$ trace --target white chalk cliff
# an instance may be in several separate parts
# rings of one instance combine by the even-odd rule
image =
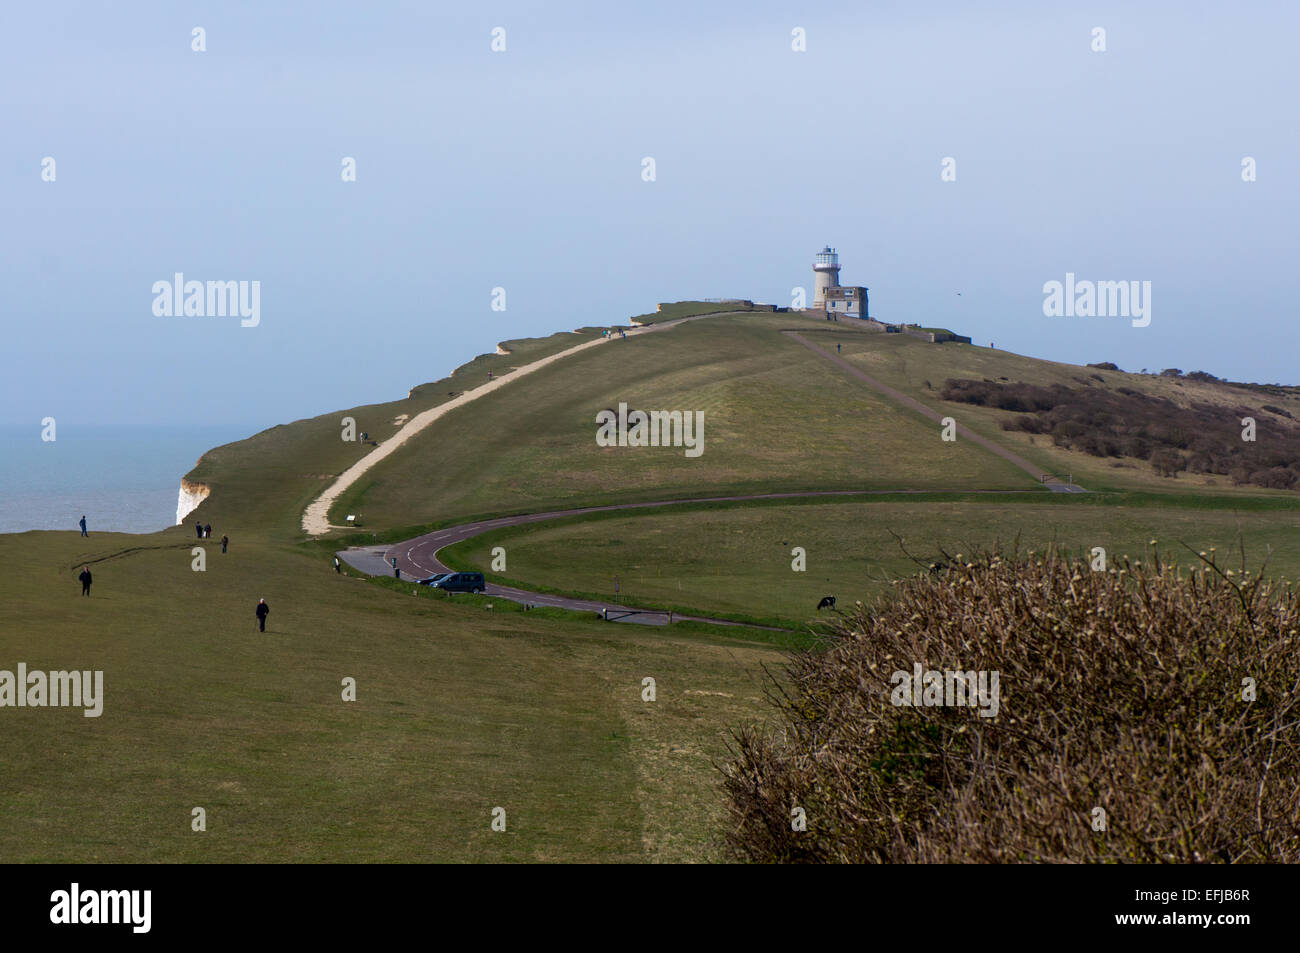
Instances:
[[[210,487],[203,484],[190,483],[182,477],[179,492],[176,523],[180,525],[186,516],[199,506],[210,494]]]

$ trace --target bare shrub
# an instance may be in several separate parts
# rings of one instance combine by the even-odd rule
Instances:
[[[1297,473],[1289,468],[1279,466],[1252,473],[1248,479],[1251,484],[1274,489],[1293,489],[1297,482]]]
[[[1152,453],[1150,459],[1153,468],[1157,474],[1163,477],[1176,477],[1177,473],[1187,469],[1187,463],[1184,457],[1175,450],[1168,448],[1162,448]]]
[[[1300,465],[1300,427],[1272,416],[1257,421],[1258,439],[1254,442],[1242,441],[1240,419],[1260,413],[1246,405],[1231,407],[1197,401],[1186,407],[1124,387],[1114,389],[1046,387],[1024,383],[1002,384],[972,379],[948,379],[940,396],[946,400],[1013,412],[1019,416],[998,422],[1004,430],[1050,434],[1055,446],[1103,458],[1121,456],[1149,461],[1156,471],[1168,477],[1190,467],[1197,472],[1225,475],[1241,470],[1240,483],[1253,483],[1273,489],[1300,489],[1285,476],[1271,471]],[[1285,410],[1268,405],[1275,412]]]
[[[1049,410],[1070,397],[1070,389],[1060,385],[1049,388],[1021,383],[1003,385],[991,380],[949,379],[940,395],[941,399],[1019,412],[1033,412]]]
[[[1300,851],[1300,601],[1292,588],[1216,564],[1212,555],[1189,574],[1155,555],[1144,563],[1121,558],[1106,571],[1091,571],[1087,561],[1052,553],[954,559],[914,578],[895,582],[894,598],[844,614],[827,649],[797,653],[769,692],[777,723],[736,729],[722,774],[729,815],[725,838],[737,858],[760,862],[1295,862]],[[1000,711],[989,719],[974,708],[897,706],[891,703],[892,674],[919,663],[925,669],[1000,672]],[[807,830],[793,830],[793,808],[806,812]],[[1254,679],[1254,701],[1242,697],[1246,678]],[[1098,807],[1105,812],[1105,830],[1094,830]]]

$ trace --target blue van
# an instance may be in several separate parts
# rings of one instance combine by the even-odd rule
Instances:
[[[485,592],[485,580],[482,573],[472,572],[454,572],[446,575],[430,583],[431,587],[451,592]]]

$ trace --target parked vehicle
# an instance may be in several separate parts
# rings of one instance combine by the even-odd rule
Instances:
[[[438,581],[450,575],[450,573],[444,572],[440,573],[437,573],[422,579],[418,580],[418,584],[423,585],[432,585]]]
[[[485,592],[485,581],[482,573],[472,572],[458,572],[448,574],[429,584],[434,588],[452,592]]]

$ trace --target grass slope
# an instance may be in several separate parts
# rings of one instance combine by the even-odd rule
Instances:
[[[372,440],[381,441],[395,433],[403,421],[451,399],[453,395],[485,382],[489,373],[506,377],[515,368],[574,346],[601,333],[595,328],[574,332],[562,332],[543,338],[504,341],[501,346],[508,354],[484,354],[454,370],[450,376],[412,388],[407,398],[344,409],[270,428],[246,439],[208,450],[185,479],[211,487],[211,494],[190,517],[223,525],[229,532],[269,532],[280,540],[301,537],[301,511],[338,475],[374,448],[359,441],[343,442],[343,418],[353,418],[357,437],[365,430]]]
[[[868,338],[841,334],[844,358],[882,381],[956,418],[959,423],[1059,475],[1073,474],[1075,481],[1092,490],[1150,489],[1170,493],[1218,493],[1236,496],[1270,495],[1257,487],[1232,487],[1226,478],[1184,473],[1173,479],[1156,475],[1148,461],[1106,459],[1054,446],[1051,437],[1001,429],[1002,421],[1016,418],[1018,414],[962,403],[944,401],[938,396],[948,378],[1020,382],[1045,386],[1090,387],[1114,390],[1123,387],[1169,400],[1185,408],[1194,403],[1216,405],[1234,422],[1245,412],[1264,420],[1275,416],[1263,406],[1279,407],[1300,418],[1300,399],[1288,392],[1269,393],[1192,380],[1105,370],[1036,359],[979,346],[953,343],[935,346],[906,335],[878,335]]]
[[[328,571],[321,562],[273,542],[239,540],[225,556],[209,544],[206,573],[191,570],[190,541],[180,530],[146,536],[34,533],[0,536],[0,592],[7,614],[0,640],[0,669],[103,669],[105,713],[95,720],[74,709],[0,708],[0,862],[323,861],[565,861],[692,860],[712,858],[719,803],[710,760],[721,753],[722,726],[757,712],[756,673],[778,657],[771,649],[729,639],[526,614],[504,614],[424,599]],[[95,560],[92,597],[82,599],[74,576],[85,560]],[[258,634],[252,612],[259,596],[273,606],[267,634]],[[490,811],[498,805],[507,809],[507,832],[490,831]],[[206,808],[208,832],[191,832],[191,808]],[[657,678],[658,701],[641,702],[641,679]],[[357,679],[357,702],[341,701],[343,677]]]
[[[688,607],[700,612],[730,613],[797,626],[815,621],[820,597],[833,594],[846,606],[854,600],[869,602],[889,588],[887,580],[914,573],[918,567],[901,551],[895,532],[911,554],[929,560],[943,548],[953,554],[1000,543],[1042,550],[1051,543],[1086,554],[1099,545],[1114,559],[1126,554],[1141,558],[1153,537],[1164,547],[1182,550],[1184,560],[1196,558],[1177,545],[1180,540],[1198,551],[1216,547],[1222,556],[1245,540],[1248,567],[1257,570],[1267,554],[1269,574],[1300,579],[1300,507],[1259,512],[1179,506],[1177,496],[1161,506],[1115,499],[1102,505],[1067,495],[1035,502],[968,499],[914,501],[826,501],[721,507],[680,507],[667,511],[567,520],[499,531],[450,547],[445,554],[459,565],[489,570],[494,546],[506,549],[508,575],[520,584],[642,605]],[[791,549],[798,545],[807,551],[806,571],[793,571]],[[613,594],[613,577],[619,578],[619,596]]]
[[[368,448],[339,439],[343,416],[381,440],[409,417],[497,374],[584,340],[568,332],[506,345],[509,355],[486,355],[402,399],[293,422],[208,452],[188,478],[213,490],[195,515],[233,538],[229,555],[207,541],[207,572],[191,570],[192,532],[182,528],[145,536],[40,533],[0,536],[1,669],[103,669],[107,699],[100,719],[61,709],[0,709],[0,861],[146,861],[713,860],[722,805],[711,760],[720,757],[725,727],[760,717],[760,671],[780,654],[743,634],[612,625],[577,616],[486,610],[484,599],[449,602],[329,572],[320,545],[299,546],[302,508]],[[375,532],[487,514],[623,500],[800,489],[932,488],[935,498],[685,509],[548,526],[503,535],[512,577],[579,592],[598,590],[618,571],[625,598],[806,621],[820,595],[871,595],[882,576],[910,571],[886,530],[900,531],[919,553],[1014,537],[1136,552],[1149,537],[1227,548],[1240,520],[1253,556],[1265,543],[1277,547],[1274,571],[1295,572],[1296,495],[1177,484],[1038,445],[998,429],[999,412],[961,405],[953,415],[992,439],[1114,494],[1068,499],[1049,495],[1004,461],[971,445],[942,443],[933,424],[894,406],[779,331],[828,328],[804,315],[755,312],[707,318],[568,358],[449,415],[366,476],[333,513],[361,512]],[[968,375],[1048,383],[1088,372],[962,345],[938,345],[840,324],[823,337],[874,376],[952,413],[923,383]],[[691,460],[675,449],[596,448],[594,413],[623,399],[635,408],[705,410],[705,456]],[[1175,387],[1173,381],[1103,371],[1106,386]],[[82,562],[94,561],[95,595],[82,600],[74,578]],[[273,606],[269,633],[257,634],[251,610],[261,595]],[[952,493],[984,487],[1023,489],[1013,500]],[[467,543],[461,557],[486,565],[489,537]],[[808,573],[791,572],[789,545],[808,549]],[[192,807],[208,810],[208,832],[190,831]],[[490,831],[490,811],[507,809],[508,831]],[[340,700],[342,678],[357,679],[358,701]],[[643,678],[657,679],[657,701],[641,701]],[[669,316],[699,313],[704,303],[679,302]]]
[[[967,443],[943,443],[938,426],[880,396],[780,332],[785,327],[817,328],[826,324],[800,315],[755,313],[708,318],[579,354],[446,415],[362,477],[331,510],[332,523],[351,513],[362,513],[370,527],[432,523],[491,512],[526,512],[589,503],[805,489],[982,488],[1034,488],[1033,480],[1001,459]],[[596,412],[622,403],[631,409],[704,411],[705,450],[701,457],[688,459],[680,448],[601,448],[595,444]]]

